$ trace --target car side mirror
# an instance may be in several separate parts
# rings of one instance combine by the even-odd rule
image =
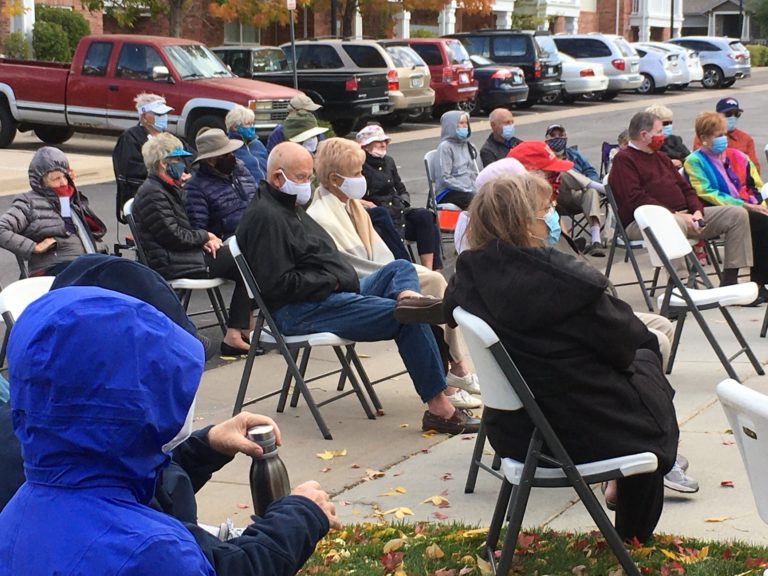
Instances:
[[[173,79],[167,67],[165,66],[154,66],[152,69],[152,80],[156,82],[164,82],[173,83]]]

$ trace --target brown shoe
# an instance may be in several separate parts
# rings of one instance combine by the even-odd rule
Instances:
[[[397,321],[403,324],[446,324],[446,317],[442,309],[443,300],[432,297],[409,297],[401,299],[397,302],[394,312],[394,316]]]
[[[453,435],[465,433],[477,433],[480,425],[480,420],[469,415],[469,413],[462,409],[456,409],[451,418],[445,419],[426,410],[422,420],[422,431],[434,431]]]

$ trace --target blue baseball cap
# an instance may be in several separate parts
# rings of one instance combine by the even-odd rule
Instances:
[[[739,102],[735,98],[730,97],[719,100],[716,106],[716,111],[719,113],[723,113],[735,110],[742,112],[744,111],[739,107]]]
[[[164,158],[185,157],[192,156],[193,154],[187,151],[180,147],[175,148],[169,153]]]

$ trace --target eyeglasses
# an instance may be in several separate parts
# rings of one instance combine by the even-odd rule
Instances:
[[[733,117],[740,118],[742,114],[742,112],[738,110],[733,110],[725,112],[723,114],[726,118],[730,117]]]
[[[673,125],[673,121],[672,120],[668,120],[666,121],[662,121],[662,125],[664,126],[668,126]]]

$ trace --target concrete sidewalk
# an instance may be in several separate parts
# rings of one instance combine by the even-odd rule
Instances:
[[[335,438],[331,441],[324,441],[304,404],[275,415],[276,399],[268,399],[250,410],[275,417],[283,432],[284,446],[281,451],[293,484],[315,478],[334,496],[340,516],[346,524],[377,520],[373,512],[405,507],[414,513],[405,520],[458,521],[485,526],[489,524],[500,482],[481,470],[474,494],[464,494],[464,484],[475,435],[452,437],[440,435],[423,437],[420,426],[423,409],[406,375],[376,386],[387,414],[369,422],[353,395],[321,409]],[[684,339],[670,380],[677,392],[675,402],[681,427],[681,452],[691,460],[689,472],[702,485],[698,494],[686,495],[668,491],[659,531],[718,540],[740,539],[768,545],[768,529],[758,517],[745,471],[714,392],[717,383],[727,377],[694,320],[686,323]],[[249,458],[238,457],[209,483],[199,495],[201,521],[220,522],[228,516],[243,524],[251,511],[248,483]],[[572,490],[534,490],[525,519],[524,526],[547,526],[558,529],[587,530],[594,526]],[[228,417],[244,363],[238,361],[205,373],[197,404],[200,426]],[[376,379],[401,367],[393,342],[361,345],[367,372]],[[768,341],[758,337],[765,307],[730,309],[761,362],[768,361]],[[252,380],[259,386],[278,386],[285,368],[281,358],[272,354],[257,359]],[[717,310],[704,313],[728,354],[736,345]],[[757,377],[744,359],[735,364],[746,385],[768,394],[768,377]],[[619,293],[639,310],[643,306],[637,286],[623,287]],[[330,377],[312,388],[319,400],[335,389],[336,381]],[[311,368],[317,373],[333,364],[331,356],[319,350]],[[631,280],[630,267],[620,262],[613,281]],[[441,494],[451,505],[441,509],[423,500]],[[323,461],[317,453],[346,450],[346,455]],[[723,480],[733,481],[734,488],[720,487]],[[383,476],[370,480],[374,471],[383,471]],[[604,259],[593,259],[597,267],[604,266]],[[639,258],[647,266],[647,255]]]

